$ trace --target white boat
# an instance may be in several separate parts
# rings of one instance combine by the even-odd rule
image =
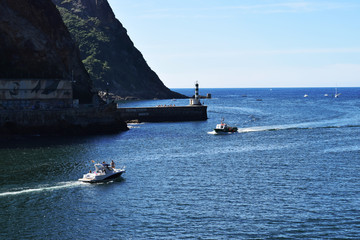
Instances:
[[[108,164],[104,164],[96,163],[98,164],[94,164],[95,168],[95,169],[92,173],[91,171],[88,173],[83,175],[83,177],[79,179],[79,181],[91,183],[100,182],[111,180],[120,177],[125,171],[125,167],[118,169],[112,167]]]
[[[306,95],[305,93],[304,98],[308,97],[307,93]]]

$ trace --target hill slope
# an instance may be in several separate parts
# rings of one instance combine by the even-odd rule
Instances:
[[[78,0],[74,1],[66,0],[52,0],[58,7],[64,21],[73,37],[78,44],[83,62],[94,83],[95,88],[103,90],[109,89],[112,93],[125,97],[129,96],[143,99],[158,98],[180,98],[184,97],[183,95],[170,91],[162,82],[154,71],[148,66],[141,53],[134,45],[127,34],[126,30],[116,18],[107,0]]]

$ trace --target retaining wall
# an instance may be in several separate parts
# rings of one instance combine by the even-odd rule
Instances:
[[[26,111],[0,111],[0,134],[40,134],[71,135],[95,134],[114,133],[128,129],[126,123],[121,119],[119,117],[116,111],[101,111],[95,108],[89,108],[87,109],[48,110],[38,110],[34,111],[30,110]]]

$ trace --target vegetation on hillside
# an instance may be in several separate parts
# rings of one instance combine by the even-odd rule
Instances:
[[[82,61],[93,82],[93,86],[98,90],[103,91],[109,91],[115,95],[125,98],[129,97],[134,98],[146,99],[157,98],[181,98],[186,96],[173,92],[165,86],[154,71],[149,67],[141,53],[134,45],[127,33],[126,29],[122,25],[116,18],[110,6],[106,0],[101,1],[87,0],[51,0],[56,4],[65,24],[68,28],[73,38],[79,47]]]
[[[81,53],[82,61],[92,80],[97,83],[102,83],[101,85],[105,84],[105,76],[111,69],[107,61],[102,61],[100,56],[102,55],[100,44],[105,44],[109,42],[109,38],[105,32],[101,30],[100,23],[99,19],[93,17],[89,17],[85,19],[81,18],[74,14],[70,11],[62,7],[57,7],[63,18],[64,23],[67,25],[70,32],[72,36],[78,45]]]

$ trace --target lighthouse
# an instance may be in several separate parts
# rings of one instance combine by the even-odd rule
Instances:
[[[199,92],[199,85],[197,81],[195,84],[195,93],[194,98],[191,98],[190,101],[190,105],[202,105],[200,101]]]

